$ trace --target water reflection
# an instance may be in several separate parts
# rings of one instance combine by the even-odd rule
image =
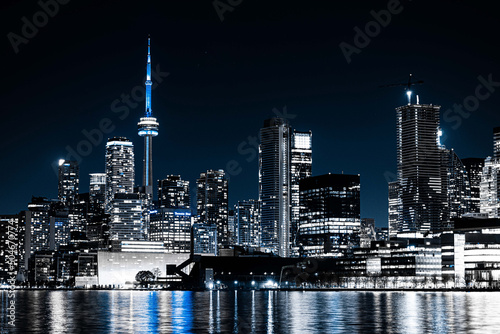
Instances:
[[[16,296],[16,325],[14,333],[221,333],[447,333],[468,332],[473,333],[500,332],[500,318],[497,314],[500,309],[500,292],[447,293],[441,292],[328,292],[226,291],[195,292],[141,291],[17,291]],[[7,325],[5,307],[6,293],[2,291],[2,331]]]

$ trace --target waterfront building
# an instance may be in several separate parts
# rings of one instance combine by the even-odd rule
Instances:
[[[172,253],[186,253],[190,252],[191,246],[191,225],[192,227],[191,210],[188,208],[168,208],[162,207],[155,210],[151,211],[151,217],[149,235],[149,241],[162,241],[164,244],[165,250]]]
[[[359,246],[360,214],[360,175],[326,174],[320,176],[310,177],[300,181],[300,198],[303,209],[300,214],[299,239],[302,254],[309,256],[339,256],[348,255],[354,246]]]
[[[234,220],[235,232],[237,236],[236,244],[240,246],[251,247],[259,247],[260,245],[259,202],[255,200],[251,199],[250,200],[240,201],[237,202],[234,207]]]

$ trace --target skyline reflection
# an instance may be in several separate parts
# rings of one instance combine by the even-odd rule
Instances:
[[[343,291],[339,292],[297,291],[213,291],[201,292],[179,291],[116,291],[16,291],[17,309],[15,333],[68,333],[118,333],[122,332],[139,333],[165,332],[170,333],[330,333],[364,332],[381,333],[445,333],[468,332],[475,333],[500,332],[500,320],[496,313],[500,306],[500,292],[367,292]]]

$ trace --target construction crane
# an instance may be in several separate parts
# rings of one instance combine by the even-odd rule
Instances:
[[[409,74],[409,78],[407,83],[398,83],[386,85],[379,86],[380,88],[383,87],[388,87],[405,86],[405,90],[408,98],[408,104],[411,104],[411,94],[412,96],[411,86],[424,83],[424,81],[420,80],[416,81],[412,81],[413,76],[411,75],[413,74]],[[417,104],[419,103],[418,99],[418,95],[417,98]]]

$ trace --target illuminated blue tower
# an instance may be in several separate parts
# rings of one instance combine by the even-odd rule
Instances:
[[[152,84],[151,77],[151,65],[150,42],[150,38],[148,35],[148,45],[147,68],[147,76],[145,84],[146,86],[146,104],[144,117],[140,118],[138,125],[138,135],[144,137],[144,149],[143,172],[143,185],[147,194],[152,196],[153,190],[152,161],[152,138],[158,135],[158,130],[159,124],[156,119],[157,118],[152,117],[151,100],[151,88]]]

